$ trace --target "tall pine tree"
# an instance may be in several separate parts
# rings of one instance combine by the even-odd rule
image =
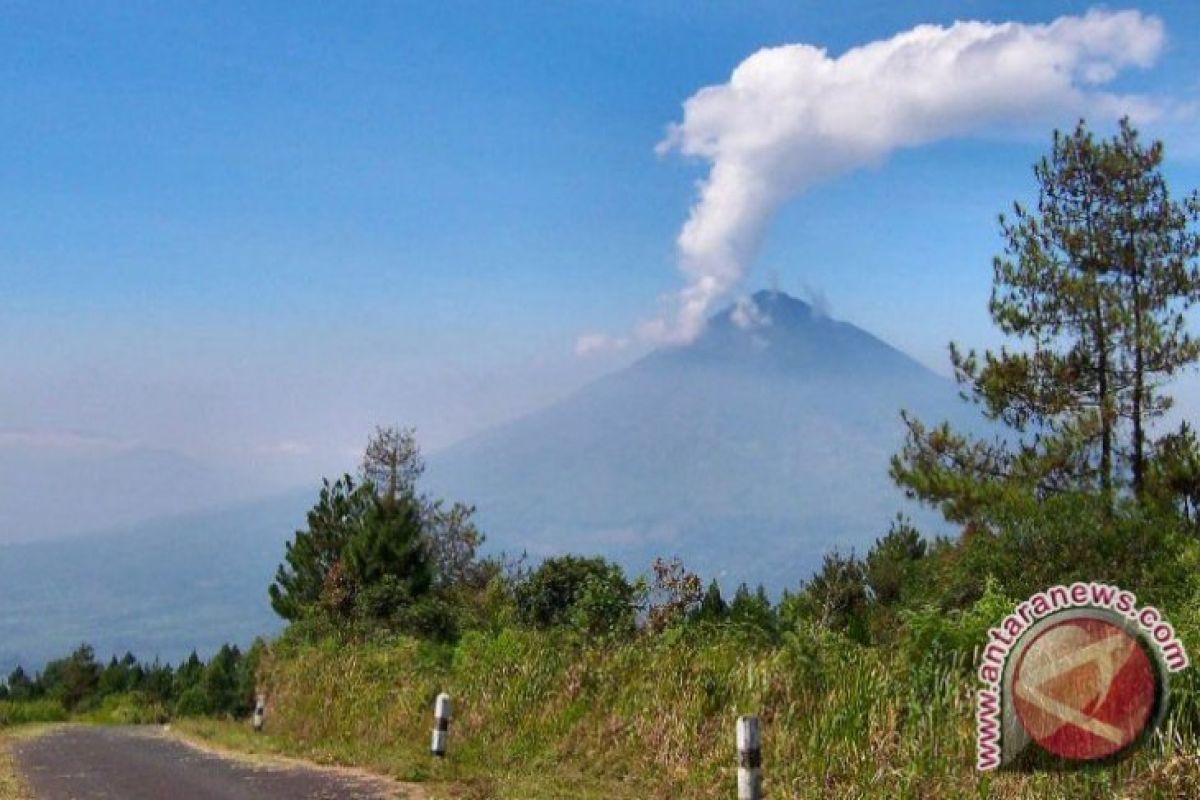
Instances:
[[[994,322],[1017,346],[979,355],[951,345],[951,359],[964,393],[1013,433],[995,441],[973,440],[942,426],[931,429],[906,415],[909,432],[904,449],[892,461],[892,476],[911,495],[941,507],[947,518],[971,524],[981,511],[1013,491],[1037,496],[1063,491],[1099,491],[1110,497],[1126,484],[1137,498],[1144,496],[1150,447],[1146,426],[1171,405],[1162,383],[1200,357],[1200,344],[1186,332],[1184,313],[1200,298],[1200,237],[1196,230],[1200,201],[1195,193],[1180,202],[1172,199],[1162,172],[1162,143],[1144,146],[1127,119],[1112,139],[1098,141],[1082,121],[1070,135],[1055,133],[1052,152],[1034,167],[1040,193],[1036,210],[1016,204],[1012,216],[1000,217],[1006,250],[995,261],[990,313]]]

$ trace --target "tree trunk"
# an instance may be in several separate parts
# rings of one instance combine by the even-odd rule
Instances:
[[[1109,378],[1108,343],[1102,315],[1100,300],[1098,295],[1095,300],[1095,333],[1097,345],[1097,392],[1100,412],[1101,430],[1101,453],[1100,474],[1102,490],[1107,497],[1111,494],[1113,465],[1113,438]]]
[[[1142,296],[1139,269],[1136,259],[1136,252],[1129,254],[1134,263],[1130,263],[1132,282],[1134,357],[1133,393],[1131,410],[1132,424],[1132,480],[1135,497],[1140,501],[1143,497],[1145,465],[1144,460],[1144,430],[1143,426],[1145,379],[1144,375],[1145,369],[1144,346],[1142,327]]]

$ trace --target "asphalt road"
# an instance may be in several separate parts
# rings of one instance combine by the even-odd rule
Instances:
[[[398,788],[389,788],[382,782],[338,772],[300,766],[232,760],[190,747],[152,728],[121,728],[79,726],[62,728],[14,745],[16,764],[39,800],[284,800],[371,800],[407,797]]]

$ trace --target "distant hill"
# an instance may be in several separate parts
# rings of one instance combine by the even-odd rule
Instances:
[[[930,419],[962,419],[967,411],[951,383],[860,328],[816,313],[808,304],[781,293],[761,292],[713,317],[702,335],[690,345],[659,350],[550,407],[466,441],[431,459],[426,479],[437,493],[474,502],[493,548],[542,555],[566,550],[606,554],[641,572],[654,556],[680,554],[690,568],[731,581],[762,581],[775,589],[798,584],[833,546],[866,548],[906,502],[887,477],[888,460],[902,442],[901,407]]]
[[[92,643],[101,658],[131,650],[142,659],[181,660],[194,648],[210,654],[227,640],[244,645],[259,635],[276,631],[282,626],[268,604],[267,589],[285,547],[317,492],[294,492],[224,510],[156,520],[129,528],[74,538],[0,546],[0,669],[5,675],[17,663],[36,668],[50,658],[61,656],[82,642]]]

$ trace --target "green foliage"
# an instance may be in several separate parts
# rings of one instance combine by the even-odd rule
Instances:
[[[1147,480],[1147,494],[1158,504],[1176,513],[1196,533],[1200,533],[1200,443],[1190,425],[1184,422],[1178,431],[1163,436],[1156,443],[1156,450],[1149,465]]]
[[[212,705],[202,686],[193,686],[182,693],[174,705],[173,714],[178,717],[195,717],[208,715],[212,710]]]
[[[3,711],[12,721],[38,721],[46,716],[50,707],[58,709],[53,719],[63,719],[69,716],[99,723],[134,724],[165,722],[170,716],[169,709],[186,716],[211,715],[238,718],[249,714],[253,706],[258,669],[266,650],[266,643],[260,638],[244,656],[236,646],[224,645],[207,664],[194,652],[175,669],[158,661],[144,665],[128,652],[120,660],[113,656],[105,668],[101,669],[90,646],[84,644],[68,657],[48,663],[43,671],[31,679],[19,666],[9,677]]]
[[[1181,566],[1181,559],[1190,539],[1181,529],[1179,519],[1127,501],[1111,511],[1105,498],[1096,495],[1070,494],[1051,497],[1039,502],[1005,504],[989,513],[989,527],[996,533],[980,533],[966,538],[961,544],[956,579],[958,587],[973,584],[981,589],[984,578],[992,575],[1011,596],[1026,597],[1053,584],[1092,580],[1114,583],[1133,590],[1146,602],[1167,603],[1188,595],[1192,575]],[[973,589],[967,595],[978,595]]]
[[[47,698],[39,699],[25,699],[0,701],[0,728],[11,726],[35,723],[59,722],[67,720],[68,712],[59,701]]]
[[[142,682],[142,688],[146,695],[149,702],[161,706],[166,706],[173,696],[174,672],[170,664],[160,663],[157,658],[154,662],[144,668],[145,676]]]
[[[362,483],[347,475],[332,484],[326,481],[314,508],[308,514],[308,529],[296,532],[269,592],[276,612],[293,623],[304,620],[306,629],[323,627],[318,616],[334,624],[369,636],[390,631],[413,632],[446,640],[456,637],[464,626],[479,622],[480,606],[500,568],[495,562],[478,560],[477,549],[484,539],[473,523],[474,508],[458,503],[449,505],[417,493],[416,483],[425,468],[413,430],[380,427],[368,442],[361,469]]]
[[[728,619],[732,623],[751,628],[772,636],[778,631],[778,619],[763,586],[759,585],[753,594],[744,582],[738,588],[729,606]]]
[[[239,669],[241,654],[238,648],[225,644],[214,656],[206,666],[198,688],[204,694],[208,713],[234,715],[243,712],[247,700],[239,694]]]
[[[267,651],[267,642],[261,637],[255,640],[238,662],[235,674],[235,701],[230,713],[236,717],[243,717],[252,713],[256,698],[258,686],[258,672]]]
[[[174,675],[173,695],[181,696],[188,690],[199,685],[204,673],[204,665],[194,649],[187,659],[180,664]]]
[[[152,700],[142,692],[132,691],[104,696],[97,707],[85,716],[88,721],[100,724],[125,725],[159,724],[165,722],[169,716],[164,706]]]
[[[317,504],[307,514],[307,529],[296,532],[294,540],[286,545],[285,562],[278,568],[275,581],[269,589],[272,607],[282,618],[293,621],[312,613],[322,605],[342,608],[349,599],[342,596],[343,586],[339,580],[344,570],[343,555],[350,541],[359,530],[361,521],[378,502],[371,484],[358,485],[351,476],[346,475],[332,483],[324,480]]]
[[[575,628],[590,636],[628,635],[634,632],[636,625],[636,614],[639,592],[638,587],[630,584],[621,576],[610,574],[606,576],[592,575],[586,579],[578,596],[570,607],[569,622]]]
[[[547,628],[571,623],[577,605],[587,592],[591,597],[589,601],[594,610],[614,598],[633,597],[633,588],[625,578],[619,566],[599,557],[590,558],[568,555],[548,559],[516,586],[515,594],[519,618],[524,624],[536,627]],[[620,625],[622,615],[608,621]]]
[[[344,550],[344,557],[348,578],[356,593],[374,593],[356,607],[373,619],[384,618],[428,592],[432,584],[433,575],[426,547],[422,539],[422,525],[419,507],[411,495],[403,495],[393,502],[375,501],[366,508]]]
[[[1200,779],[1195,759],[1197,708],[1191,700],[1173,708],[1167,725],[1173,736],[1157,738],[1130,759],[1098,771],[1014,772],[982,778],[974,771],[973,678],[968,657],[987,629],[1012,609],[1012,600],[993,583],[970,608],[947,615],[933,609],[913,625],[915,639],[910,649],[861,646],[841,634],[805,622],[773,643],[741,625],[676,625],[655,636],[589,639],[570,629],[508,629],[495,634],[468,632],[451,648],[405,639],[376,642],[308,644],[273,651],[263,675],[272,703],[273,740],[297,753],[319,752],[334,760],[385,770],[399,778],[451,783],[470,795],[538,798],[589,797],[683,797],[711,800],[729,795],[730,732],[738,714],[755,713],[768,722],[764,753],[767,796],[931,798],[981,796],[1030,799],[1125,796],[1190,796],[1173,782]],[[431,702],[439,691],[449,691],[455,702],[451,759],[431,763],[426,750]],[[1178,617],[1185,637],[1199,631]]]
[[[37,696],[39,688],[19,664],[8,677],[6,683],[6,699],[17,701],[29,700]]]
[[[986,577],[980,598],[967,608],[947,611],[932,604],[926,604],[899,611],[905,630],[902,649],[910,663],[918,664],[931,657],[964,665],[970,669],[976,648],[981,648],[987,643],[987,630],[995,626],[1016,607],[1017,601],[1003,591],[999,582],[994,577]]]
[[[863,562],[852,553],[845,557],[835,550],[824,557],[821,570],[810,579],[797,597],[789,598],[787,616],[793,623],[797,619],[809,619],[825,629],[850,633],[859,641],[865,640],[867,633],[865,615],[868,605],[866,574]]]
[[[82,644],[70,657],[49,662],[42,673],[40,680],[42,691],[48,696],[59,701],[68,711],[74,711],[80,708],[84,702],[95,696],[99,685],[100,667],[95,658],[93,649],[88,644]]]
[[[904,589],[911,583],[917,564],[926,554],[927,544],[908,520],[898,515],[886,536],[877,540],[867,555],[865,565],[865,580],[874,601],[884,605],[897,604],[902,598]]]
[[[939,507],[948,519],[974,525],[997,503],[1013,502],[1019,494],[1040,499],[1060,492],[1097,492],[1110,497],[1127,477],[1134,496],[1146,500],[1152,443],[1146,427],[1171,405],[1161,383],[1200,358],[1200,344],[1186,330],[1184,312],[1200,298],[1200,233],[1200,195],[1173,201],[1161,171],[1162,143],[1145,146],[1126,119],[1113,139],[1098,142],[1082,122],[1070,135],[1055,134],[1051,154],[1034,168],[1040,191],[1036,212],[1016,204],[1012,218],[1000,217],[1006,252],[995,260],[990,314],[999,329],[1017,342],[1017,349],[978,354],[951,347],[951,359],[959,382],[986,415],[1008,427],[1008,437],[993,441],[973,440],[942,426],[930,428],[909,416],[907,444],[892,462],[892,477],[912,496]]]
[[[143,669],[133,654],[128,652],[120,661],[113,655],[108,665],[100,675],[97,690],[100,695],[114,695],[137,690],[143,683],[145,676]]]
[[[392,618],[393,626],[397,631],[436,642],[452,642],[458,639],[462,625],[460,619],[462,612],[456,604],[442,596],[433,594],[423,596],[411,603],[402,607]]]
[[[722,596],[719,584],[714,578],[710,583],[699,605],[693,613],[692,619],[697,622],[717,623],[726,620],[729,614],[729,608]]]

